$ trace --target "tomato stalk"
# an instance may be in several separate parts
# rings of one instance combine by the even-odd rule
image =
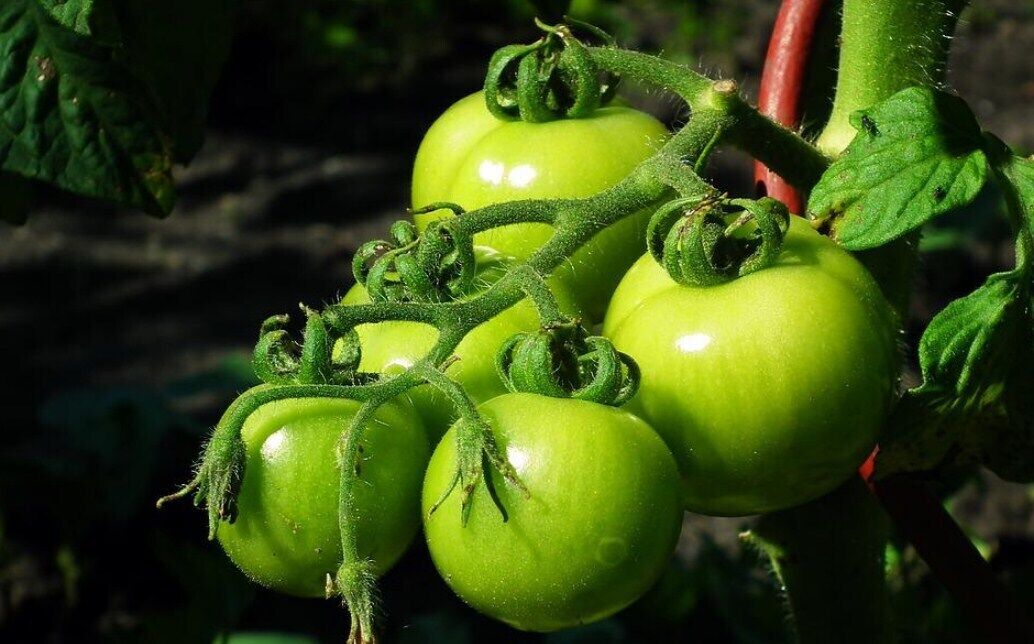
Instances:
[[[818,140],[819,147],[834,155],[839,154],[855,136],[855,130],[849,122],[850,115],[857,110],[871,106],[910,86],[935,86],[943,83],[951,39],[959,15],[969,0],[845,0],[836,92],[831,115]]]
[[[785,593],[798,641],[804,644],[822,644],[830,642],[869,644],[894,641],[890,605],[884,577],[884,550],[889,534],[889,523],[879,504],[868,492],[860,479],[854,478],[833,492],[808,504],[763,516],[752,530],[743,537],[747,543],[757,548],[767,556],[773,571]]]

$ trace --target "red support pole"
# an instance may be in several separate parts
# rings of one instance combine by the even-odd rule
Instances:
[[[794,127],[799,123],[801,93],[812,43],[825,0],[785,0],[781,6],[771,36],[761,79],[759,94],[759,108],[762,113],[783,125]],[[755,165],[755,180],[760,195],[767,195],[784,202],[792,212],[800,214],[805,206],[799,192],[759,161]]]

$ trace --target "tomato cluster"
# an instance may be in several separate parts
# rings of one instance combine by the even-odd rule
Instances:
[[[520,629],[548,631],[601,619],[628,605],[653,584],[674,548],[684,510],[729,516],[780,510],[819,497],[847,479],[872,448],[894,390],[897,369],[896,320],[869,274],[853,257],[794,217],[774,265],[718,286],[694,287],[677,284],[645,250],[645,212],[600,233],[549,281],[565,314],[602,325],[602,332],[642,370],[638,394],[624,407],[530,393],[508,393],[495,367],[495,353],[515,333],[539,328],[536,309],[525,300],[475,328],[455,350],[460,359],[445,372],[469,393],[528,494],[522,494],[489,468],[486,481],[474,491],[466,523],[461,522],[460,494],[449,495],[458,467],[456,412],[446,397],[426,384],[376,412],[362,443],[363,485],[358,494],[359,550],[381,574],[395,562],[418,530],[420,516],[432,559],[449,587],[474,608]],[[450,201],[469,209],[507,200],[588,196],[618,183],[662,143],[666,130],[651,117],[626,107],[603,107],[591,118],[535,123],[497,121],[478,93],[456,103],[430,129],[417,155],[413,184],[414,206]],[[247,454],[237,522],[217,533],[229,556],[254,580],[287,593],[319,596],[340,563],[337,441],[358,410],[358,403],[334,399],[298,399],[265,404],[249,416],[242,432]],[[438,330],[413,321],[360,325],[361,370],[388,374],[408,368],[434,345]],[[516,260],[528,258],[552,234],[546,224],[515,224],[481,234],[480,288],[486,286]],[[344,305],[370,301],[361,285],[344,296]],[[416,215],[418,228],[450,214],[445,210]]]

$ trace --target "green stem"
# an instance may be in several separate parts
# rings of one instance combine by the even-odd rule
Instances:
[[[338,510],[339,532],[342,550],[342,562],[335,577],[333,590],[342,597],[351,614],[351,626],[348,640],[350,644],[365,644],[374,640],[373,628],[375,599],[375,567],[373,561],[362,558],[359,551],[357,518],[359,514],[355,505],[355,488],[361,481],[361,442],[368,424],[372,420],[377,408],[387,400],[376,396],[365,402],[353,418],[349,426],[343,429],[339,442],[339,506]]]
[[[786,591],[797,637],[801,644],[877,644],[893,641],[888,597],[884,581],[884,546],[889,535],[889,521],[880,506],[860,478],[854,477],[835,491],[817,500],[799,507],[762,517],[745,539],[768,556],[775,574]]]
[[[515,272],[522,290],[532,302],[536,309],[539,316],[541,326],[550,327],[565,323],[569,320],[561,311],[558,301],[541,275],[534,271],[531,267],[525,265]]]
[[[796,187],[808,189],[816,182],[830,162],[821,152],[797,134],[762,115],[741,97],[734,82],[729,80],[715,81],[672,62],[637,52],[605,47],[590,49],[597,63],[611,71],[658,87],[677,94],[687,102],[693,113],[693,121],[700,119],[708,123],[709,133],[719,132],[725,135],[723,140],[739,148],[767,165]],[[675,140],[690,133],[685,128],[669,143],[674,147],[680,145]]]
[[[849,122],[850,115],[857,110],[869,107],[910,86],[935,86],[943,82],[951,39],[959,15],[968,0],[844,0],[839,71],[833,107],[829,122],[818,139],[818,146],[831,155],[839,154],[854,137],[855,131]]]

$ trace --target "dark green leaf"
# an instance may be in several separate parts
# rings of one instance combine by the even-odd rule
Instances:
[[[26,221],[31,202],[31,189],[29,181],[17,175],[0,171],[0,220],[9,224],[20,225]]]
[[[1023,339],[1029,332],[1029,279],[1024,271],[994,274],[976,291],[951,303],[934,318],[924,333],[919,346],[920,364],[923,377],[922,390],[950,392],[954,397],[965,398],[978,397],[1002,379],[1004,366],[1019,356],[1018,351],[1029,354],[1030,347],[1023,347]]]
[[[808,210],[818,218],[836,217],[833,230],[837,240],[848,249],[859,250],[880,246],[921,226],[932,218],[965,205],[975,198],[986,180],[987,165],[980,128],[966,105],[960,98],[933,89],[914,87],[902,91],[876,106],[852,115],[852,123],[859,132],[842,156],[830,166],[810,194]]]
[[[64,189],[84,195],[108,199],[155,214],[167,214],[174,202],[171,147],[160,127],[157,111],[146,87],[139,83],[125,66],[116,62],[114,49],[82,34],[84,15],[67,10],[58,17],[72,22],[74,29],[62,24],[36,0],[4,0],[0,5],[0,169],[51,182]]]
[[[118,14],[121,42],[119,57],[147,86],[159,111],[163,131],[171,138],[176,162],[185,162],[191,159],[202,143],[206,123],[209,98],[227,54],[233,33],[233,18],[237,0],[115,0]]]
[[[931,323],[920,341],[920,362],[924,381],[921,386],[908,392],[898,405],[890,424],[893,430],[883,441],[877,464],[880,476],[899,471],[930,470],[942,464],[982,463],[1007,480],[1034,481],[1034,368],[1034,322],[1031,317],[1031,277],[1025,267],[1009,272],[992,275],[980,289],[949,304]]]

